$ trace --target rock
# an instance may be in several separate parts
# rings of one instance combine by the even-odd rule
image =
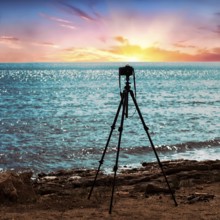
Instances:
[[[212,169],[216,169],[219,170],[220,168],[220,162],[217,161],[217,162],[211,165]]]
[[[40,174],[33,185],[36,193],[39,197],[44,196],[68,196],[72,193],[74,194],[80,190],[85,191],[92,187],[97,170],[92,170],[74,169],[72,170],[61,170],[47,174],[43,173]],[[163,161],[163,167],[172,190],[177,190],[182,188],[195,187],[199,186],[199,184],[208,183],[206,181],[215,182],[220,180],[219,170],[218,167],[219,161],[203,161],[199,162],[195,161],[178,160],[178,161]],[[116,185],[119,187],[124,187],[132,190],[132,195],[141,194],[145,193],[145,196],[150,196],[151,194],[170,193],[162,172],[157,162],[151,162],[149,163],[144,163],[144,167],[132,169],[125,169],[117,173]],[[108,187],[112,187],[113,179],[113,175],[106,175],[100,171],[95,183],[95,187],[105,188]]]
[[[162,193],[170,193],[169,189],[168,188],[160,187],[156,185],[152,184],[148,184],[146,187],[145,192],[145,194],[146,198],[149,194]]]
[[[31,183],[31,179],[32,173],[27,173],[17,174],[13,172],[2,172],[4,173],[0,173],[0,202],[4,202],[8,201],[15,202],[28,202],[36,200],[36,195],[33,188]]]
[[[59,178],[56,176],[45,176],[41,179],[46,180],[57,180]]]
[[[41,177],[47,176],[47,174],[43,172],[42,172],[38,174],[38,178],[43,178]]]
[[[192,204],[193,203],[200,201],[204,201],[205,202],[209,201],[209,200],[214,198],[214,195],[213,194],[203,193],[195,193],[193,194],[192,194],[187,197],[188,203]]]
[[[70,176],[68,180],[70,181],[79,180],[83,177],[77,176],[71,176],[71,178]]]

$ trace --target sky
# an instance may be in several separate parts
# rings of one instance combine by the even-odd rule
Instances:
[[[0,0],[0,62],[133,62],[153,62],[220,61],[220,0]]]

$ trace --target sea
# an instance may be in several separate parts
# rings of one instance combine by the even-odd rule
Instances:
[[[119,75],[119,67],[125,67],[126,63],[0,63],[0,171],[8,170],[23,171],[30,170],[35,173],[56,171],[62,169],[96,169],[101,158],[104,157],[104,162],[100,168],[105,172],[111,172],[115,164],[116,155],[119,151],[119,169],[140,168],[143,162],[153,162],[157,160],[132,99],[129,94],[128,105],[128,116],[124,121],[120,149],[118,149],[119,131],[121,124],[122,112],[120,111],[108,147],[106,145],[121,99],[120,93],[124,90],[126,80],[124,75]],[[129,77],[131,89],[137,95],[135,97],[160,161],[185,159],[192,160],[215,160],[220,159],[220,62],[152,63],[129,63],[136,71]]]

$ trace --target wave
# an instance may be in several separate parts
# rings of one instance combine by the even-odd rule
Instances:
[[[198,149],[207,148],[211,148],[220,147],[220,138],[216,138],[214,139],[205,141],[195,142],[194,141],[176,144],[170,145],[165,145],[155,146],[155,148],[157,152],[168,153],[175,153],[193,150]],[[147,152],[152,152],[153,150],[154,149],[150,146],[140,146],[138,147],[122,148],[121,147],[120,152],[128,154],[141,154]],[[88,148],[81,149],[81,152],[77,152],[84,155],[85,154],[100,154],[105,149],[89,148]],[[107,152],[108,153],[113,153],[117,151],[117,148],[115,147],[108,147]]]
[[[12,147],[8,148],[8,152],[4,152],[0,153],[0,171],[11,169],[18,171],[23,171],[30,170],[36,173],[43,172],[50,172],[55,170],[73,168],[94,168],[97,164],[97,160],[101,158],[104,148],[99,148],[95,147],[71,149],[62,148],[50,151],[42,149],[38,149],[37,147],[32,147],[32,150],[28,152],[28,149],[15,149]],[[220,138],[216,138],[212,140],[196,142],[188,142],[171,145],[167,145],[155,146],[157,153],[159,153],[161,159],[166,160],[183,159],[194,159],[198,160],[215,159],[218,157],[220,148]],[[120,150],[121,163],[129,167],[141,166],[138,161],[146,161],[151,162],[155,161],[153,156],[153,150],[151,146],[140,146],[138,147],[132,147],[126,148],[122,147]],[[114,156],[117,150],[116,147],[109,146],[106,153],[109,155],[106,166],[108,169],[113,166],[114,160]]]

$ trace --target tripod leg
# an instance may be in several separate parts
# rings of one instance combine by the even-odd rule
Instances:
[[[136,100],[134,96],[134,94],[132,90],[129,91],[130,93],[136,108],[139,116],[140,118],[147,135],[153,150],[159,165],[163,175],[166,182],[171,195],[172,195],[173,200],[176,206],[178,205],[177,203],[174,195],[171,188],[164,171],[163,168],[162,163],[161,163],[155,147],[148,131],[149,129],[146,125],[143,118],[139,108]]]
[[[118,168],[118,164],[120,148],[122,133],[123,129],[124,119],[126,109],[127,101],[128,92],[126,90],[123,94],[123,108],[122,113],[121,122],[120,126],[118,130],[119,131],[119,135],[117,151],[116,160],[115,165],[113,171],[114,169],[114,174],[112,190],[110,206],[109,210],[109,214],[111,214],[112,210],[113,201],[115,186],[116,179],[116,175]]]
[[[89,200],[91,196],[94,188],[95,186],[95,185],[98,175],[99,172],[102,164],[103,164],[105,155],[110,141],[114,128],[115,130],[115,125],[117,121],[123,101],[124,98],[122,97],[117,110],[113,123],[111,127],[111,130],[109,136],[107,140],[106,146],[105,147],[100,161],[99,162],[99,166],[96,173],[93,183],[92,188],[91,186],[90,192],[88,196],[88,198]]]
[[[125,98],[125,105],[124,103],[125,107],[125,113],[124,113],[127,119],[128,117],[128,97],[129,99],[128,92]]]

